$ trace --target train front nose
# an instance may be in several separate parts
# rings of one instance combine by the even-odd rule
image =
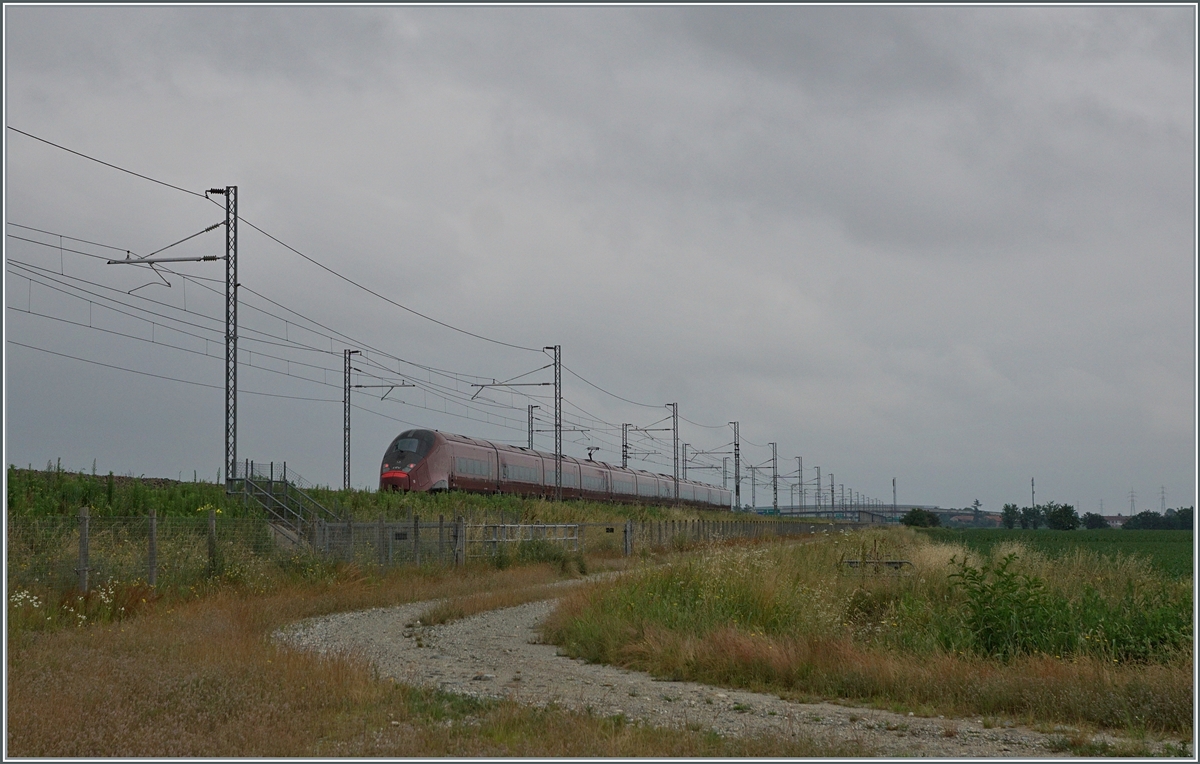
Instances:
[[[411,489],[412,479],[407,471],[399,469],[387,469],[385,468],[380,477],[380,490],[401,490],[406,491]]]

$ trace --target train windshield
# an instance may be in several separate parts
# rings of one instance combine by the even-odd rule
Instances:
[[[405,438],[396,441],[393,445],[393,451],[398,452],[409,452],[416,453],[420,447],[418,439],[412,438]]]
[[[403,468],[408,465],[418,462],[428,454],[434,443],[433,432],[417,430],[402,433],[394,440],[385,453],[383,463],[394,468]]]

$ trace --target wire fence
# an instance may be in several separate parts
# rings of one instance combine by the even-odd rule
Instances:
[[[643,551],[675,551],[703,543],[739,539],[800,536],[863,526],[776,519],[621,521],[602,523],[468,523],[465,518],[426,520],[416,516],[401,520],[314,522],[303,539],[267,519],[221,517],[215,509],[196,517],[91,517],[85,508],[76,516],[9,516],[6,521],[9,587],[48,587],[57,591],[85,590],[102,582],[143,582],[156,587],[185,587],[209,576],[247,580],[263,566],[305,558],[370,566],[455,565],[491,558],[518,556],[524,545],[600,556],[627,556]]]
[[[87,517],[81,513],[78,517],[9,517],[6,522],[9,587],[44,585],[56,590],[84,590],[100,581],[143,582],[162,587],[185,586],[212,574],[236,575],[242,570],[283,552],[273,537],[271,525],[260,518],[223,518],[214,523],[207,517]]]

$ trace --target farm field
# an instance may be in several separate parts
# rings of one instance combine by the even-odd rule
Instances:
[[[934,541],[962,544],[974,551],[987,553],[1000,544],[1017,541],[1032,549],[1056,556],[1082,549],[1108,556],[1122,555],[1143,557],[1158,569],[1171,576],[1180,577],[1193,575],[1194,532],[1185,530],[1138,530],[1110,529],[1063,531],[1043,529],[1034,530],[1004,529],[933,529],[920,530]]]

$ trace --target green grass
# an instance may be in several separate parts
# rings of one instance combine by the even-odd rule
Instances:
[[[222,486],[214,483],[178,481],[167,479],[93,474],[67,471],[50,463],[44,471],[8,466],[8,514],[20,516],[75,516],[81,506],[89,506],[92,517],[123,517],[146,516],[152,506],[160,517],[179,516],[194,517],[197,508],[212,504],[226,517],[260,516],[254,506],[244,507],[241,495],[226,495]],[[406,518],[415,514],[426,520],[464,516],[470,522],[543,523],[715,519],[729,519],[729,512],[657,505],[629,505],[577,500],[559,502],[508,495],[478,495],[454,491],[433,494],[345,490],[317,487],[307,492],[316,500],[341,515],[348,515],[357,521]]]
[[[976,552],[988,553],[1000,543],[1015,541],[1054,557],[1082,549],[1112,558],[1119,555],[1144,557],[1157,569],[1177,578],[1193,575],[1193,532],[1184,530],[1132,530],[1114,529],[1059,531],[1044,529],[1035,530],[981,529],[921,529],[932,540],[947,543],[959,543]]]
[[[1190,580],[1170,577],[1141,558],[1107,557],[1082,548],[1053,555],[1009,541],[984,554],[959,544],[936,543],[913,529],[886,529],[828,536],[807,544],[709,550],[568,596],[547,624],[544,636],[572,656],[649,671],[662,677],[741,687],[803,698],[847,698],[888,708],[896,704],[915,710],[942,709],[937,713],[995,715],[1133,729],[1190,730],[1192,702],[1192,593]],[[900,575],[847,570],[839,560],[871,558],[911,560],[913,567]]]

